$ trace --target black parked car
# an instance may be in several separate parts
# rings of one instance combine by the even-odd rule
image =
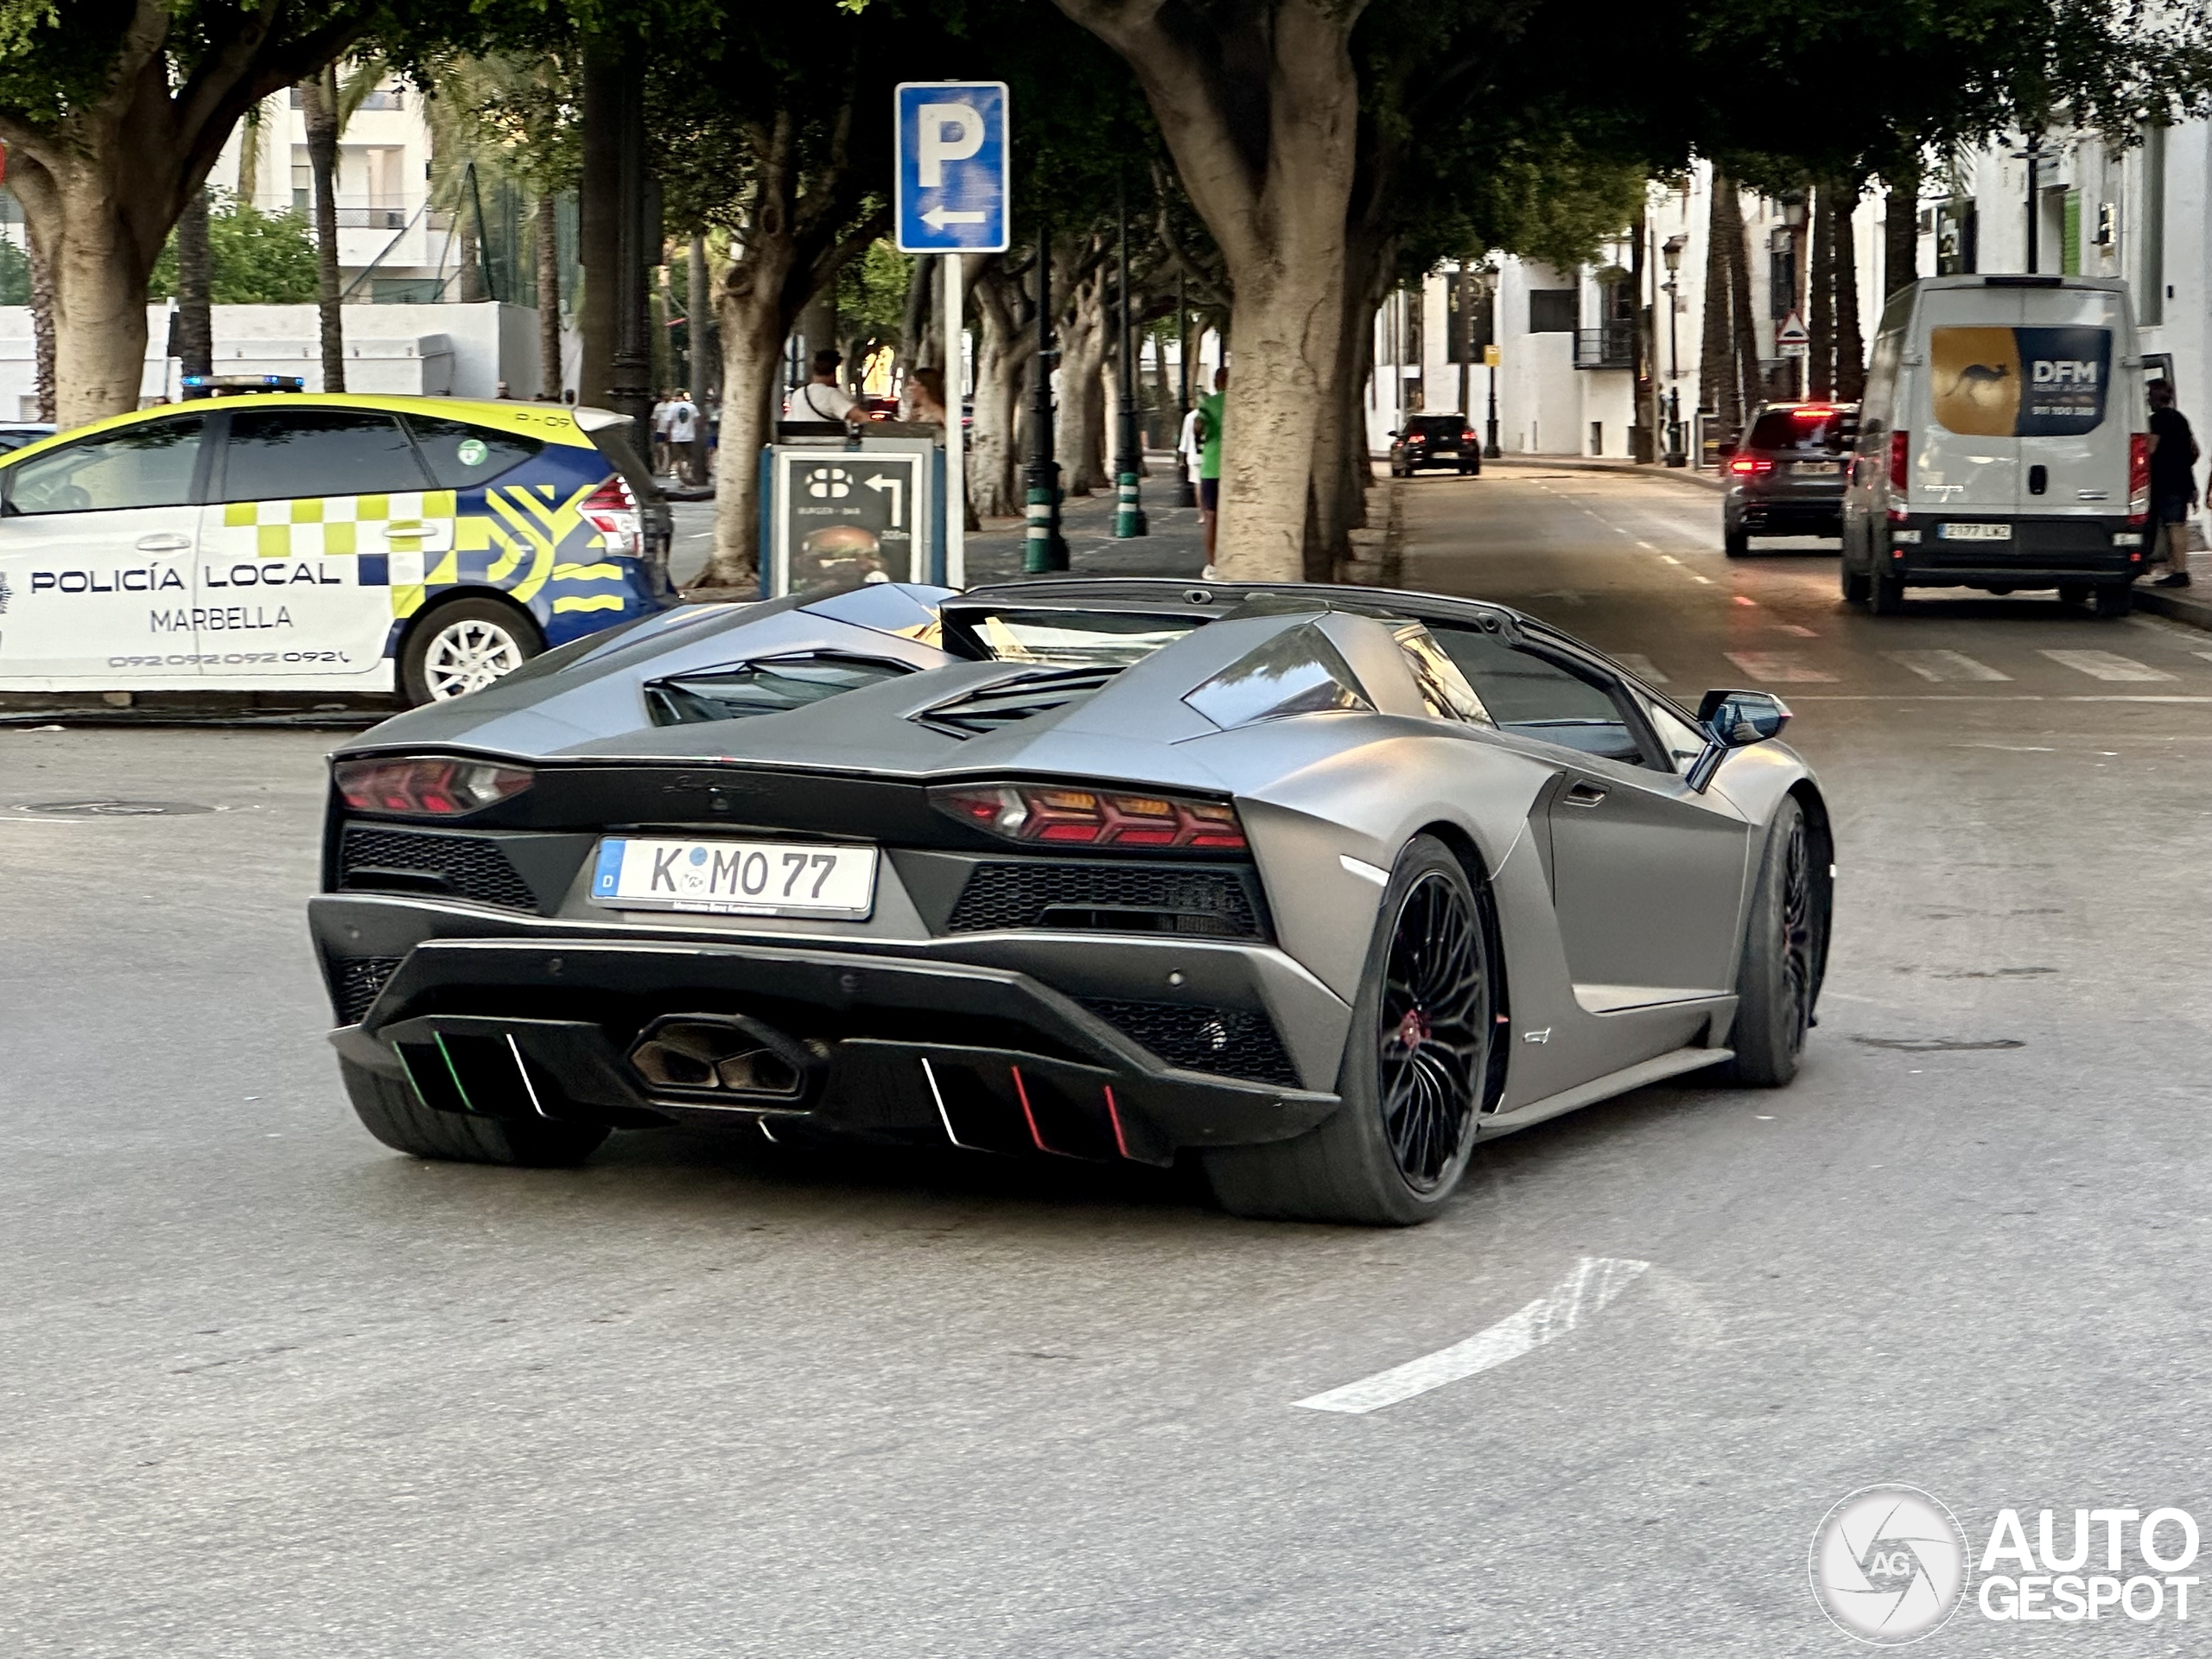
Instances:
[[[1446,468],[1468,476],[1480,474],[1481,451],[1478,434],[1465,416],[1458,413],[1418,415],[1409,418],[1403,430],[1394,433],[1389,456],[1390,475],[1403,478],[1424,468]]]
[[[1848,458],[1857,434],[1857,405],[1808,402],[1765,404],[1756,410],[1745,437],[1724,464],[1727,489],[1724,507],[1725,550],[1732,558],[1747,556],[1751,536],[1815,536],[1840,537],[1842,532],[1842,499]]]

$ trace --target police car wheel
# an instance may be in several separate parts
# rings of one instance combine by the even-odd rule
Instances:
[[[404,642],[400,662],[400,690],[410,706],[450,699],[488,685],[544,650],[543,638],[527,614],[502,600],[474,596],[448,602],[421,615]]]

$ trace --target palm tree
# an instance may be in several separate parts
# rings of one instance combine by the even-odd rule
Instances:
[[[324,391],[345,391],[345,366],[335,195],[339,141],[346,124],[383,78],[387,66],[380,56],[354,61],[342,79],[334,62],[297,85],[312,177],[318,261],[318,302]]]

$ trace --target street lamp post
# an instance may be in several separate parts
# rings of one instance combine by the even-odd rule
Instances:
[[[1679,406],[1679,367],[1677,321],[1680,264],[1688,234],[1677,232],[1662,245],[1662,254],[1667,276],[1662,289],[1668,298],[1669,381],[1665,464],[1672,468],[1686,465]]]
[[[1024,564],[1025,574],[1044,574],[1069,569],[1068,549],[1061,530],[1058,467],[1054,454],[1052,372],[1058,354],[1053,338],[1049,226],[1040,217],[1037,251],[1037,351],[1031,424],[1032,431],[1031,459],[1025,471],[1027,518]]]
[[[1149,535],[1140,498],[1140,478],[1142,459],[1136,397],[1128,247],[1128,219],[1125,189],[1117,188],[1118,233],[1117,255],[1118,307],[1118,410],[1116,452],[1117,499],[1115,533],[1116,538],[1134,538]]]
[[[1484,451],[1484,459],[1497,459],[1500,455],[1497,375],[1499,353],[1497,342],[1497,267],[1486,262],[1482,269],[1483,279],[1482,288],[1483,300],[1490,313],[1490,327],[1485,331],[1490,337],[1485,352],[1487,402],[1486,437]]]

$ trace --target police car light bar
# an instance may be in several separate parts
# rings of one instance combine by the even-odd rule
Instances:
[[[252,392],[303,392],[305,381],[302,377],[271,374],[190,374],[181,377],[181,386],[186,397],[207,397]]]

